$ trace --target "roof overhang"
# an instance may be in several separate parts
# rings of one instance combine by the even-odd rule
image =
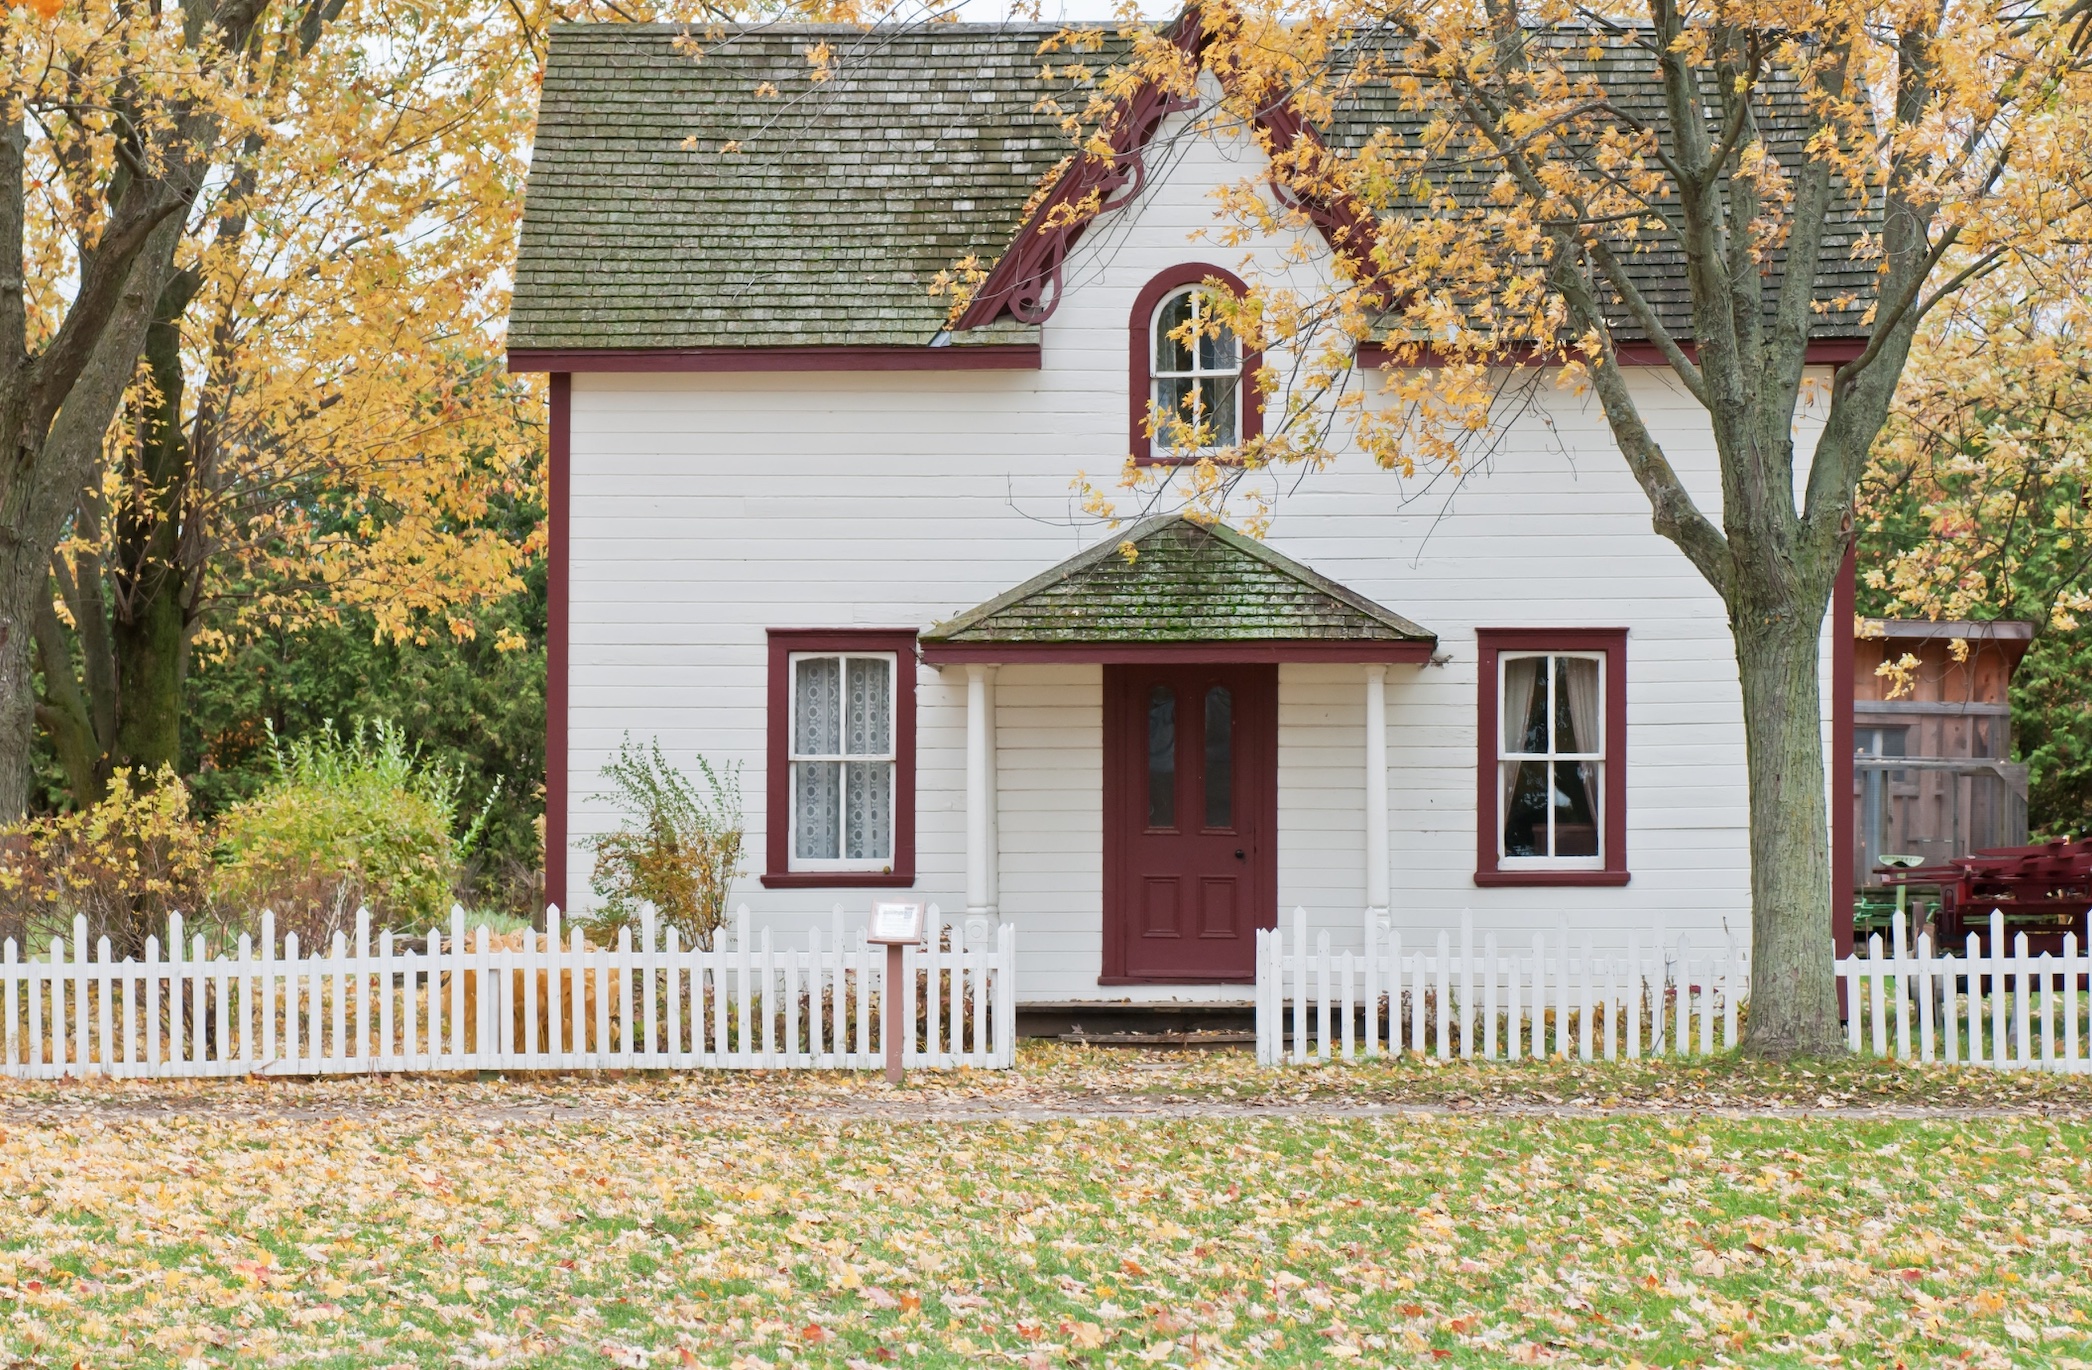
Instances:
[[[955,345],[840,345],[620,349],[511,349],[506,356],[512,373],[546,372],[665,373],[1036,370],[1041,366],[1041,346],[1035,342]]]
[[[1108,641],[1079,641],[987,644],[956,644],[923,640],[920,651],[922,661],[933,666],[964,664],[1160,664],[1176,662],[1206,664],[1256,664],[1289,662],[1425,664],[1432,658],[1436,640],[1391,642],[1273,639],[1143,643]]]

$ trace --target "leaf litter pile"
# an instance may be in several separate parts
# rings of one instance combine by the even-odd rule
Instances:
[[[1860,1069],[1625,1069],[1372,1066],[1272,1073],[1233,1056],[1140,1057],[1030,1049],[1015,1075],[916,1077],[899,1092],[857,1076],[665,1077],[24,1086],[0,1088],[0,1368],[130,1365],[1018,1366],[1958,1364],[2092,1364],[2092,1126],[2083,1088],[1939,1072],[1923,1087]],[[1757,1108],[1606,1108],[1608,1083],[1668,1097],[1712,1090]],[[1902,1116],[1788,1107],[1883,1092],[1939,1105]],[[1430,1105],[1402,1113],[1272,1105],[1316,1093]],[[1489,1106],[1491,1079],[1517,1100],[1559,1098],[1560,1110]]]

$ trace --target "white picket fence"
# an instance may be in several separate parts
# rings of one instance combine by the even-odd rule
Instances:
[[[2080,997],[2080,980],[2092,985],[2091,925],[2084,944],[2074,932],[2064,936],[2062,952],[2031,955],[2024,931],[2007,944],[2002,914],[1993,910],[1987,942],[1970,932],[1962,956],[1936,955],[1929,935],[1919,933],[1913,947],[1901,913],[1894,920],[1888,947],[1878,932],[1869,938],[1865,956],[1853,955],[1836,962],[1847,1008],[1848,1046],[1853,1052],[1906,1061],[1960,1063],[2001,1068],[2081,1072],[2092,1067],[2092,1027],[2080,1015],[2092,1012],[2092,992]]]
[[[660,938],[648,917],[636,948],[627,929],[611,949],[589,945],[579,924],[562,931],[558,909],[549,910],[547,930],[493,938],[483,925],[468,939],[463,911],[453,909],[450,930],[411,938],[371,932],[368,914],[359,914],[354,940],[337,931],[327,951],[302,952],[293,933],[278,947],[272,917],[264,914],[259,947],[244,933],[233,951],[211,954],[202,935],[186,938],[179,917],[171,920],[166,956],[151,938],[142,960],[112,961],[106,937],[89,958],[84,919],[76,921],[72,946],[53,938],[47,959],[21,960],[12,938],[0,947],[0,1076],[180,1077],[490,1070],[663,1069],[877,1069],[884,1065],[880,1007],[889,991],[901,994],[905,1066],[1009,1068],[1015,1062],[1014,931],[1008,924],[971,947],[930,908],[931,945],[905,947],[900,986],[887,985],[885,947],[867,945],[861,921],[848,941],[840,905],[828,940],[815,928],[801,948],[777,947],[767,927],[752,937],[747,908],[739,909],[733,948],[681,948],[674,928]]]
[[[1457,934],[1441,930],[1432,943],[1405,950],[1401,933],[1384,929],[1364,952],[1331,952],[1328,931],[1317,933],[1311,950],[1304,909],[1294,909],[1290,937],[1282,927],[1258,932],[1255,1014],[1258,1061],[1269,1064],[1407,1052],[1443,1060],[1572,1057],[1583,1060],[1705,1054],[1734,1047],[1738,1039],[1738,1011],[1748,992],[1748,951],[1728,941],[1700,950],[1685,936],[1669,939],[1660,928],[1646,941],[1631,933],[1622,949],[1598,951],[1591,936],[1573,937],[1565,920],[1553,936],[1534,932],[1529,947],[1502,948],[1494,932],[1477,941],[1471,914],[1463,913]]]

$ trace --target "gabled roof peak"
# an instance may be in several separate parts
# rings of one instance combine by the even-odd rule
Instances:
[[[1327,649],[1355,648],[1359,659],[1423,658],[1437,639],[1430,631],[1234,529],[1175,514],[1152,517],[922,634],[926,659],[977,656],[975,649],[1025,650],[1046,647],[1254,646],[1269,649],[1269,660],[1285,659],[1288,647],[1314,647],[1300,655],[1328,655]]]

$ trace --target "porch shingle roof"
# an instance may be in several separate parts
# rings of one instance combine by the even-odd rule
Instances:
[[[1306,642],[1435,644],[1435,634],[1251,538],[1223,526],[1206,526],[1178,514],[1149,519],[921,635],[924,646]],[[1120,549],[1130,542],[1136,551],[1130,562]]]

